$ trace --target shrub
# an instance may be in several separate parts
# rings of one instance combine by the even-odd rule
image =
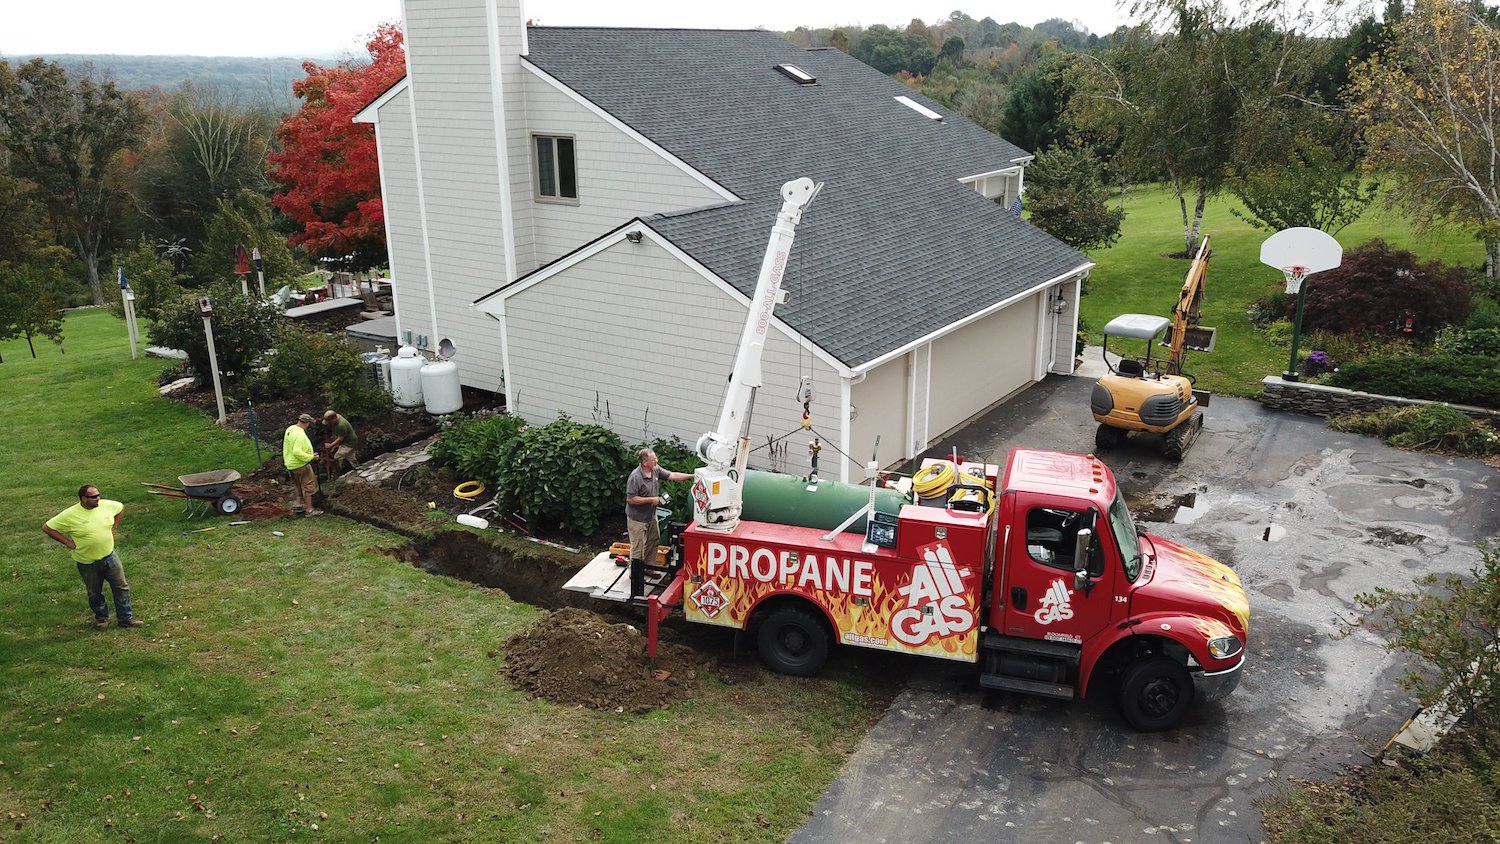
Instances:
[[[1411,669],[1400,679],[1401,686],[1415,691],[1424,707],[1444,702],[1452,714],[1468,719],[1471,732],[1494,744],[1500,724],[1500,548],[1481,546],[1481,562],[1470,571],[1469,577],[1427,575],[1416,582],[1423,587],[1439,587],[1438,592],[1399,592],[1382,588],[1356,596],[1356,601],[1364,610],[1363,617],[1349,628],[1367,628],[1382,634],[1387,650],[1411,653],[1435,669],[1435,673]]]
[[[1303,325],[1305,331],[1321,330],[1337,332],[1369,328],[1428,337],[1442,326],[1464,322],[1470,311],[1470,287],[1461,269],[1435,262],[1419,263],[1412,252],[1394,249],[1379,239],[1346,251],[1340,267],[1316,274],[1306,286]],[[1297,297],[1284,296],[1283,310],[1277,315],[1292,319]]]
[[[1500,328],[1500,303],[1487,296],[1477,295],[1473,298],[1470,312],[1464,327],[1470,329]]]
[[[1394,335],[1381,329],[1365,329],[1342,332],[1312,331],[1305,335],[1311,347],[1322,350],[1341,365],[1360,360],[1378,357],[1392,357],[1416,353],[1418,345],[1411,337],[1404,335]]]
[[[490,490],[498,489],[501,448],[527,429],[525,420],[520,417],[506,414],[487,414],[473,416],[460,416],[444,422],[442,431],[431,449],[433,460],[439,466],[456,472],[463,480],[479,480]]]
[[[1390,407],[1369,413],[1333,418],[1327,423],[1332,429],[1376,436],[1395,447],[1415,449],[1438,449],[1456,452],[1471,457],[1480,457],[1500,451],[1500,435],[1486,425],[1452,408],[1439,405]]]
[[[545,426],[533,427],[501,446],[496,490],[502,512],[519,512],[532,525],[551,525],[583,535],[593,534],[607,510],[624,511],[624,481],[632,463],[618,435],[604,427],[574,423],[566,414]]]
[[[1387,395],[1496,408],[1500,408],[1500,357],[1440,354],[1374,358],[1345,365],[1331,375],[1328,383],[1340,387]]]
[[[334,408],[347,417],[356,418],[380,409],[388,403],[387,393],[369,379],[367,364],[360,358],[358,348],[345,338],[328,336],[292,326],[286,328],[264,372],[255,376],[247,386],[248,393],[274,398],[307,395],[318,395],[324,406]]]
[[[217,359],[221,373],[227,376],[243,376],[276,342],[285,327],[285,320],[274,305],[241,294],[237,284],[220,283],[209,288],[206,293],[211,299],[213,312],[212,325]],[[154,344],[184,350],[193,369],[200,379],[209,377],[211,371],[202,316],[195,296],[182,296],[163,304],[159,319],[151,323],[147,333]]]
[[[1465,331],[1456,339],[1451,348],[1452,354],[1465,355],[1474,355],[1495,357],[1500,356],[1500,328],[1484,328]]]
[[[1290,347],[1293,326],[1291,322],[1283,319],[1272,322],[1265,326],[1264,331],[1267,341],[1277,346]]]
[[[183,290],[176,282],[171,263],[158,255],[155,249],[149,245],[142,243],[129,251],[115,255],[115,264],[124,269],[129,286],[136,296],[134,307],[138,320],[151,321],[160,319],[164,307],[183,294]],[[111,310],[123,316],[123,305],[120,301],[120,289],[113,285],[106,285],[110,290]]]

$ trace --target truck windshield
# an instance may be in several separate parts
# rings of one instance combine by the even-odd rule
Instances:
[[[1122,495],[1118,493],[1109,509],[1109,521],[1113,535],[1122,557],[1123,567],[1127,580],[1133,582],[1141,571],[1141,559],[1138,533]]]

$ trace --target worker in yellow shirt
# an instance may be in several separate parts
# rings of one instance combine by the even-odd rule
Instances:
[[[307,431],[315,421],[311,415],[304,413],[286,429],[283,442],[283,461],[287,469],[291,472],[302,510],[308,516],[321,515],[321,511],[314,508],[313,497],[319,489],[316,474],[312,464],[315,454]]]
[[[79,502],[51,518],[41,527],[44,533],[69,549],[86,587],[89,603],[94,615],[96,628],[107,629],[109,622],[109,607],[103,594],[103,585],[107,582],[111,589],[118,625],[123,628],[137,628],[145,626],[141,620],[134,617],[130,593],[121,562],[115,550],[114,536],[122,519],[123,506],[120,502],[101,498],[98,487],[86,483],[78,489]]]

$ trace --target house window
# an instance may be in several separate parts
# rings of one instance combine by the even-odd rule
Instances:
[[[535,136],[536,190],[538,198],[562,201],[576,202],[578,197],[576,172],[575,141],[572,137],[544,136]]]

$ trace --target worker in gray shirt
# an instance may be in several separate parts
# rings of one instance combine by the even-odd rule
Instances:
[[[665,503],[665,497],[659,490],[660,480],[678,481],[692,479],[692,474],[670,471],[660,466],[657,455],[648,447],[638,451],[639,464],[628,476],[626,487],[626,516],[632,562],[640,562],[656,566],[660,532],[655,509]],[[638,567],[632,565],[632,598],[640,592],[635,586]]]

